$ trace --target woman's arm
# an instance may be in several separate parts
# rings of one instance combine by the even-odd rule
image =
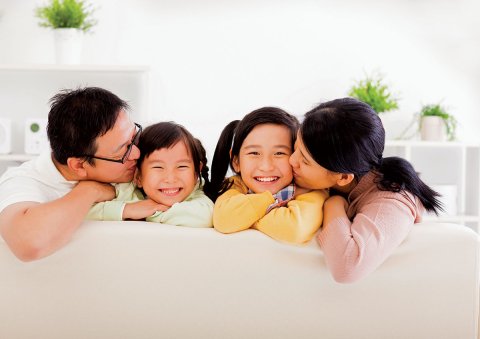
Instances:
[[[364,277],[376,269],[406,237],[412,228],[415,218],[415,207],[406,199],[399,194],[392,193],[390,196],[378,197],[362,207],[350,222],[346,212],[348,206],[346,200],[339,196],[334,196],[325,201],[324,212],[324,225],[318,236],[319,243],[324,253],[326,262],[335,280],[344,283],[354,282]]]
[[[255,228],[264,233],[277,240],[293,243],[303,243],[310,240],[321,225],[323,216],[322,209],[323,203],[329,194],[324,190],[319,190],[299,195],[293,200],[289,201],[286,207],[281,207],[273,209],[256,223]]]

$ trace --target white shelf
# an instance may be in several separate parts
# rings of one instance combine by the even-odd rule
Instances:
[[[24,138],[25,124],[28,119],[43,119],[47,117],[50,109],[49,101],[55,94],[64,89],[72,89],[84,87],[100,87],[109,90],[130,104],[132,119],[142,124],[150,121],[150,67],[146,65],[112,65],[90,64],[67,65],[51,64],[17,64],[0,64],[0,94],[2,106],[0,110],[0,116],[11,119],[11,154],[0,154],[0,176],[9,165],[8,162],[23,162],[31,159],[36,156],[22,154],[25,142]]]
[[[456,186],[456,197],[452,196],[444,201],[450,208],[454,207],[459,215],[445,216],[425,215],[423,219],[427,221],[450,222],[464,224],[480,232],[480,144],[472,142],[437,142],[414,140],[386,140],[384,157],[399,156],[409,161],[420,174],[422,179],[429,185],[439,187],[443,185]],[[456,206],[452,206],[452,200],[456,200]]]
[[[410,140],[386,140],[385,147],[480,147],[479,143],[470,142],[448,141],[443,142],[439,141],[432,141]]]
[[[4,161],[21,162],[27,161],[32,159],[38,156],[39,155],[21,154],[0,154],[0,161]]]

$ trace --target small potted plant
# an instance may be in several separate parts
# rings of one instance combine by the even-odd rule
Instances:
[[[379,75],[375,75],[371,76],[368,76],[363,80],[358,81],[349,91],[348,95],[368,104],[373,108],[375,112],[380,113],[390,111],[398,108],[398,99],[393,96],[387,85],[383,83],[383,78]]]
[[[456,136],[456,128],[457,122],[455,117],[447,112],[447,110],[439,104],[431,104],[429,105],[424,105],[419,114],[419,123],[421,139],[423,140],[436,141],[455,140]]]
[[[91,6],[82,0],[50,0],[48,4],[35,9],[35,16],[40,19],[39,25],[43,27],[48,27],[54,29],[56,56],[57,63],[79,63],[81,52],[83,33],[88,31],[97,23],[92,16],[94,11]]]

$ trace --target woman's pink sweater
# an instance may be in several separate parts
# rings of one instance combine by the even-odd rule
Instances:
[[[368,172],[350,193],[347,200],[349,204],[347,212],[347,217],[337,218],[324,225],[317,237],[318,242],[323,251],[327,265],[336,281],[346,283],[356,281],[364,277],[376,269],[407,236],[414,224],[420,222],[424,209],[420,201],[409,193],[402,192],[398,193],[379,190],[374,182],[375,176],[374,172]]]

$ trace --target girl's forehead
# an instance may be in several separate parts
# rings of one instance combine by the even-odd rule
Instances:
[[[256,126],[250,131],[242,142],[241,147],[242,148],[252,145],[262,146],[277,145],[288,145],[290,146],[292,138],[291,133],[289,128],[283,125],[271,124],[263,124]]]
[[[193,150],[190,148],[193,147],[185,138],[180,138],[167,149],[171,149],[170,150],[174,149],[178,151],[186,152],[187,154],[191,155]]]
[[[153,152],[145,158],[152,159],[158,159],[160,158],[168,160],[172,159],[173,160],[179,158],[185,158],[192,159],[191,153],[187,145],[183,140],[179,140],[179,141],[167,147],[162,147],[158,148]]]

